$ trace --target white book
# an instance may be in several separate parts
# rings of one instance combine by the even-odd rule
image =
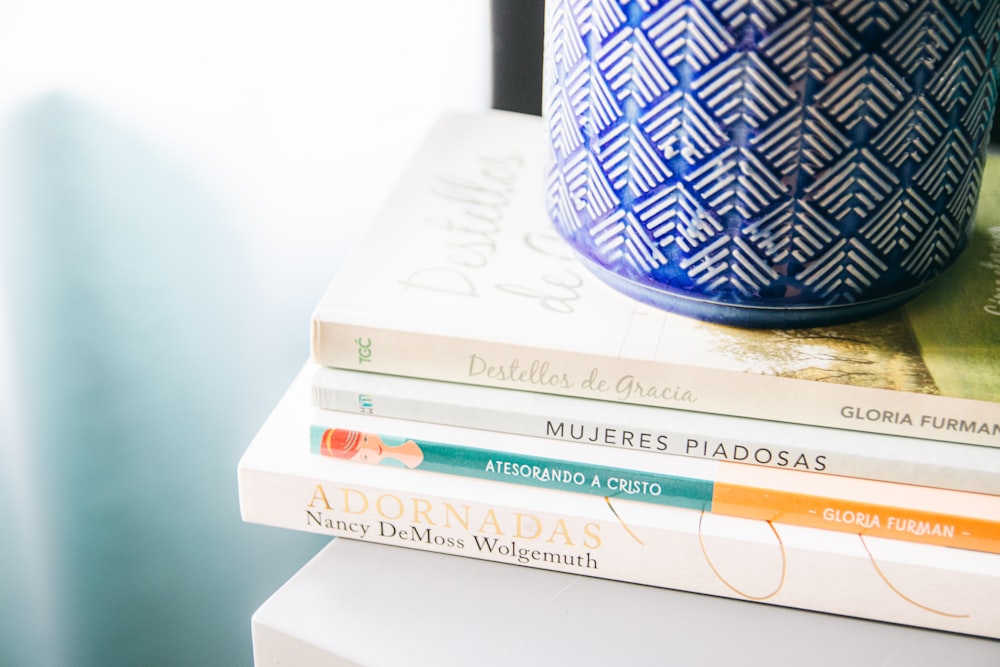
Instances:
[[[974,237],[958,262],[918,298],[886,315],[851,324],[804,330],[747,330],[706,323],[659,310],[618,293],[590,274],[553,229],[544,209],[543,127],[539,118],[497,111],[447,115],[436,124],[380,212],[317,305],[312,318],[312,355],[319,364],[349,369],[779,421],[1000,447],[1000,309],[996,287],[1000,266],[1000,209],[980,206]],[[984,190],[1000,186],[1000,161],[990,158],[984,172]]]
[[[990,640],[749,603],[426,552],[338,539],[329,544],[257,609],[252,619],[253,652],[256,666],[309,667],[383,666],[436,667],[551,667],[555,665],[767,665],[771,667],[842,667],[846,665],[886,665],[972,667],[996,667],[1000,653],[1000,641]]]
[[[838,475],[1000,495],[1000,454],[992,448],[930,440],[728,416],[514,390],[405,377],[320,366],[313,379],[312,401],[322,409],[473,428],[644,452],[685,456],[704,460],[738,462],[762,467]]]
[[[309,430],[315,410],[309,397],[314,365],[308,363],[245,452],[238,466],[240,509],[245,521],[304,531],[594,577],[988,637],[1000,637],[1000,555],[796,526],[775,526],[770,523],[622,499],[614,499],[323,457],[310,453]]]

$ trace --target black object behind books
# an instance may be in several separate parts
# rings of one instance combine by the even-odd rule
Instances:
[[[491,17],[493,69],[492,106],[497,109],[541,115],[543,25],[544,11],[544,0],[491,0]]]
[[[493,63],[493,108],[541,115],[542,59],[544,15],[544,0],[491,0],[491,19]],[[991,135],[991,145],[1000,146],[1000,113],[994,117]]]

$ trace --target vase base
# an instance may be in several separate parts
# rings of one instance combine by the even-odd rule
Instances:
[[[807,328],[840,324],[866,319],[886,312],[912,299],[926,288],[926,283],[900,293],[874,300],[843,305],[778,307],[747,304],[732,304],[701,298],[680,292],[643,284],[624,277],[578,254],[586,268],[603,282],[618,291],[636,300],[676,314],[708,322],[742,328],[767,329]]]

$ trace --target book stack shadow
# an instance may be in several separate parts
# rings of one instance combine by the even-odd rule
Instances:
[[[741,330],[687,319],[632,301],[593,278],[549,227],[545,199],[544,147],[541,118],[503,111],[446,114],[438,121],[315,310],[311,324],[312,355],[239,462],[239,501],[244,521],[351,540],[400,547],[371,557],[399,563],[420,550],[458,568],[489,560],[504,581],[541,570],[636,587],[645,595],[679,591],[746,609],[784,608],[944,632],[931,635],[1000,639],[1000,214],[984,193],[973,241],[961,259],[914,301],[890,313],[863,322],[806,330]],[[983,187],[1000,179],[1000,164],[989,158]]]

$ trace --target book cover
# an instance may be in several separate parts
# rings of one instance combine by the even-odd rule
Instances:
[[[305,368],[247,448],[238,465],[240,511],[245,521],[342,537],[589,576],[990,637],[1000,637],[1000,555],[753,520],[623,499],[614,499],[353,462],[315,456],[307,449],[309,426],[314,410],[308,398],[312,368]]]
[[[1000,456],[994,448],[930,440],[703,413],[564,396],[348,370],[320,366],[313,377],[312,400],[321,409],[451,425],[621,449],[767,467],[928,486],[1000,495]],[[537,454],[545,455],[545,445],[540,445]]]
[[[587,448],[526,436],[356,414],[316,410],[309,432],[312,453],[354,462],[408,468],[420,474],[434,473],[590,495],[614,501],[621,499],[766,521],[776,524],[806,526],[856,534],[1000,553],[1000,496],[795,471],[750,467],[737,463],[674,457],[649,457],[645,453],[609,448]]]
[[[1000,205],[987,198],[980,207],[974,238],[960,261],[911,304],[880,317],[836,327],[795,330],[745,330],[706,323],[660,311],[619,294],[589,274],[552,229],[544,211],[542,126],[539,118],[498,110],[447,115],[438,120],[376,219],[317,305],[312,320],[312,355],[318,363],[341,368],[739,416],[1000,447],[1000,259]],[[997,158],[988,159],[983,192],[1000,187]]]

